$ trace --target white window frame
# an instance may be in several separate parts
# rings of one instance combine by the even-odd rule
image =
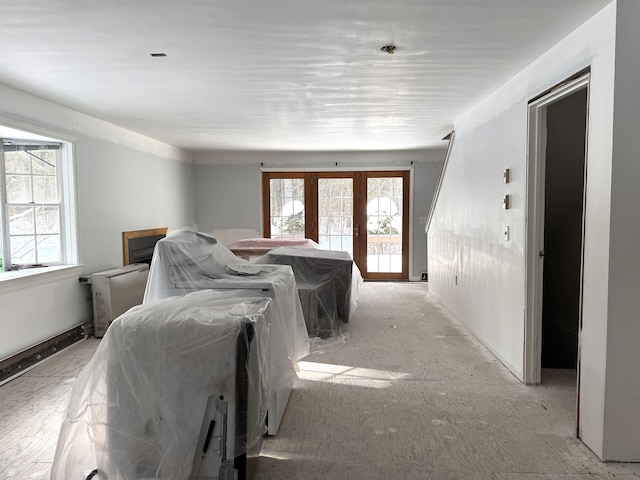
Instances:
[[[0,118],[0,138],[9,139],[17,143],[21,142],[30,143],[39,142],[60,144],[59,161],[57,168],[60,210],[60,237],[61,255],[60,262],[43,264],[55,266],[78,265],[77,219],[75,173],[75,139],[64,135],[19,124]],[[4,154],[2,153],[0,164],[0,199],[2,203],[0,211],[0,235],[4,268],[5,272],[11,271],[11,263],[9,243],[9,236],[4,167]],[[28,267],[28,265],[18,265],[14,272]]]

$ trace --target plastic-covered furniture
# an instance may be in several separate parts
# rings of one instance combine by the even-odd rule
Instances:
[[[363,280],[359,270],[347,252],[293,247],[282,247],[272,250],[255,261],[255,265],[289,265],[293,270],[309,336],[314,337],[326,338],[340,335],[342,324],[348,322],[355,310],[359,286]]]
[[[257,266],[238,258],[227,248],[210,235],[192,231],[182,231],[167,236],[156,244],[143,303],[205,289],[212,289],[228,291],[242,289],[273,298],[273,308],[269,344],[269,397],[268,434],[276,434],[289,398],[296,375],[296,362],[309,353],[309,339],[296,287],[296,281],[291,267],[282,265],[267,265]]]
[[[92,358],[77,378],[72,388],[69,405],[61,429],[51,473],[51,480],[96,478],[102,480],[131,480],[170,479],[175,480],[246,479],[252,464],[250,459],[258,454],[264,433],[267,410],[268,346],[271,299],[248,292],[227,293],[203,291],[134,307],[116,319],[110,326]]]

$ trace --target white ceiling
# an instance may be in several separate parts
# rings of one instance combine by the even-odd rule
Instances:
[[[382,150],[426,148],[442,144],[441,139],[451,130],[454,119],[603,7],[609,0],[222,0],[0,0],[0,82],[163,141],[190,150]],[[380,50],[386,43],[398,46],[393,56]],[[168,56],[154,59],[150,54],[161,52]]]

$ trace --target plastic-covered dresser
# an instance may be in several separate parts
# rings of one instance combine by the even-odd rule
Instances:
[[[77,378],[72,388],[69,405],[62,425],[51,473],[51,480],[67,480],[93,478],[101,480],[148,480],[153,479],[180,480],[245,479],[250,477],[252,456],[259,452],[267,409],[268,348],[271,299],[248,292],[227,293],[203,291],[135,307],[117,318],[110,326],[91,360]]]

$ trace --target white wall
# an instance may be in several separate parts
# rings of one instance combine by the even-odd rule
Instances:
[[[91,305],[87,298],[90,293],[89,287],[78,284],[81,266],[74,272],[50,272],[39,278],[36,286],[31,282],[22,282],[12,285],[5,281],[0,281],[0,306],[2,335],[0,335],[0,361],[77,326],[91,317]]]
[[[502,106],[495,112],[489,103],[478,114],[461,120],[456,125],[456,133],[428,235],[430,249],[429,262],[429,277],[430,289],[453,314],[466,322],[509,368],[520,374],[522,367],[522,356],[524,284],[524,239],[523,235],[525,178],[524,173],[524,145],[504,140],[521,138],[526,126],[526,118],[521,118],[519,105]],[[511,195],[511,208],[503,211],[501,198],[506,194]],[[502,176],[505,168],[511,169],[511,183],[504,185]],[[505,226],[510,226],[510,240],[504,243],[502,231]]]
[[[193,164],[175,158],[138,150],[100,138],[90,138],[80,134],[77,143],[77,187],[79,211],[79,243],[81,247],[81,260],[85,265],[85,272],[94,272],[123,265],[122,232],[141,229],[165,227],[172,229],[192,226],[194,221],[194,199]]]
[[[618,2],[617,20],[612,178],[610,244],[608,283],[608,312],[606,375],[605,424],[603,458],[609,459],[640,461],[640,354],[640,315],[638,311],[638,298],[640,290],[640,97],[638,90],[640,75],[640,3],[634,0],[622,0]]]
[[[76,202],[78,209],[78,243],[85,274],[118,266],[123,264],[122,231],[159,227],[180,228],[194,223],[193,174],[191,154],[59,105],[8,87],[0,85],[0,117],[12,127],[49,135],[75,139]],[[12,291],[7,282],[0,291],[2,342],[0,346],[0,359],[14,354],[90,319],[86,287],[79,284],[77,276],[72,279],[57,280],[26,288],[22,291]]]
[[[225,165],[206,165],[198,164],[194,165],[195,189],[195,219],[198,230],[205,232],[211,232],[215,229],[251,229],[261,232],[262,217],[261,178],[261,173],[259,165],[255,164]]]
[[[584,270],[584,293],[580,406],[580,436],[599,456],[603,457],[606,347],[607,332],[609,249],[609,219],[611,188],[615,16],[617,7],[613,2],[478,105],[463,114],[455,123],[456,136],[428,235],[429,245],[430,289],[449,311],[468,325],[483,342],[521,379],[523,374],[525,294],[527,101],[590,64],[592,73],[591,84],[587,192]],[[502,210],[501,199],[504,194],[511,194],[512,205],[509,210]],[[503,168],[511,168],[511,184],[502,184]],[[503,227],[509,225],[511,233],[510,241],[503,241]]]
[[[394,169],[410,167],[413,160],[413,213],[412,258],[410,262],[414,279],[418,279],[421,272],[426,271],[426,238],[423,225],[419,224],[419,217],[427,216],[444,157],[445,148],[415,151],[391,152],[342,152],[322,153],[314,152],[199,152],[195,157],[195,183],[196,223],[199,230],[209,232],[215,229],[244,228],[262,231],[261,163],[267,168],[344,169],[383,168]]]
[[[428,161],[414,163],[414,171],[413,210],[412,214],[413,232],[413,247],[412,254],[413,276],[412,280],[419,280],[422,272],[428,272],[427,257],[428,246],[427,243],[427,236],[425,230],[425,223],[421,223],[421,218],[427,219],[433,196],[438,182],[442,167],[445,154],[445,150],[435,150],[430,153]]]

